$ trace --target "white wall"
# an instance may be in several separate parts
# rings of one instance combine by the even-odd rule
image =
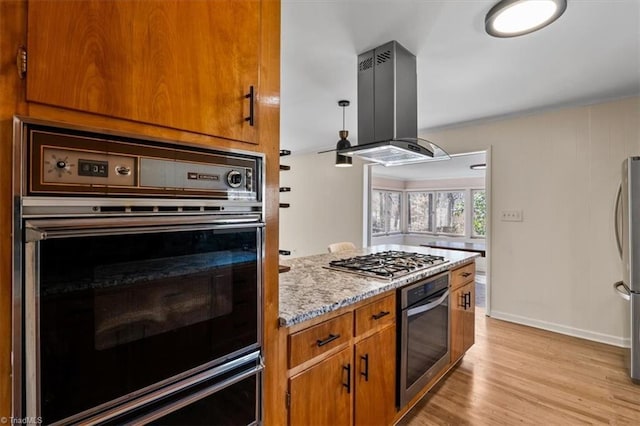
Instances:
[[[491,306],[492,316],[620,345],[629,343],[628,306],[612,291],[612,283],[622,277],[622,267],[617,253],[613,225],[613,211],[623,158],[640,154],[640,98],[634,97],[600,104],[572,108],[430,133],[426,136],[452,153],[482,150],[492,145],[491,171],[492,249],[490,256],[492,276]],[[499,211],[521,209],[525,219],[521,222],[501,222]]]
[[[280,221],[279,248],[292,251],[292,255],[283,259],[327,252],[328,243],[344,241],[351,241],[359,248],[362,243],[362,214],[363,162],[356,158],[350,168],[335,168],[335,153],[293,155],[281,158],[281,163],[292,166],[290,171],[280,171],[280,186],[292,187],[291,192],[279,194],[281,202],[290,203],[291,207],[280,209]]]

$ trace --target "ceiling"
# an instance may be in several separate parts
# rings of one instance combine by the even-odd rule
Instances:
[[[418,128],[420,137],[427,131],[479,120],[483,120],[640,94],[640,0],[569,0],[566,12],[556,22],[537,32],[519,37],[504,39],[494,38],[484,33],[484,16],[497,0],[282,0],[281,83],[281,148],[297,153],[306,153],[334,148],[342,125],[342,108],[337,105],[339,99],[349,99],[352,105],[346,108],[346,125],[352,145],[357,143],[357,55],[391,40],[396,40],[417,56],[418,94]]]

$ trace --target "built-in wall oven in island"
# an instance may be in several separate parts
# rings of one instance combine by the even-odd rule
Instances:
[[[14,276],[13,297],[14,418],[41,418],[45,424],[75,423],[258,424],[261,417],[261,301],[264,227],[262,197],[263,156],[257,154],[217,151],[27,119],[15,118]]]
[[[443,370],[450,363],[449,336],[449,272],[444,272],[398,289],[398,359],[398,373],[397,377],[398,385],[397,399],[399,407],[404,407],[418,393],[422,390],[435,375]]]

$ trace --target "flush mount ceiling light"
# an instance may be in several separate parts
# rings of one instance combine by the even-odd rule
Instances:
[[[485,28],[488,34],[500,38],[513,37],[530,33],[547,26],[561,16],[566,9],[567,5],[567,0],[502,0],[493,7],[486,16],[485,21]]]
[[[486,169],[486,165],[485,163],[481,163],[479,164],[475,164],[468,166],[473,170],[482,170]]]
[[[348,132],[345,128],[345,108],[351,104],[348,100],[340,100],[338,103],[339,106],[343,108],[343,123],[342,130],[339,131],[339,135],[340,139],[336,145],[336,150],[346,149],[352,147],[348,139]],[[352,157],[343,155],[336,153],[336,158],[335,167],[352,167]]]

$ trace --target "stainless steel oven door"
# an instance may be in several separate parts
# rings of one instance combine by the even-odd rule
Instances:
[[[220,364],[249,351],[259,349],[261,342],[261,294],[263,247],[263,225],[259,215],[201,215],[197,216],[61,219],[34,219],[25,221],[24,253],[25,383],[26,416],[43,418],[44,423],[73,422]]]
[[[401,310],[400,347],[400,362],[398,399],[400,407],[404,407],[435,375],[448,365],[450,360],[449,339],[449,291],[447,287]],[[448,282],[448,276],[441,277]]]

